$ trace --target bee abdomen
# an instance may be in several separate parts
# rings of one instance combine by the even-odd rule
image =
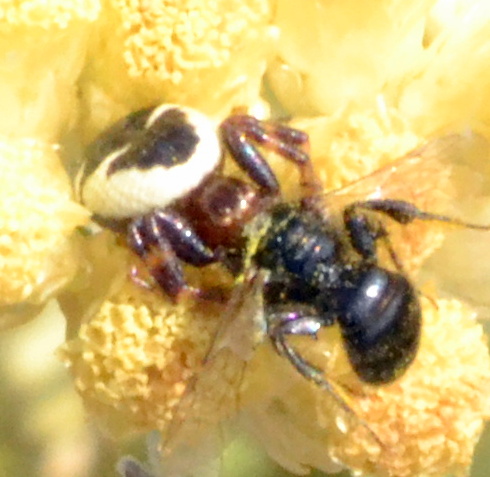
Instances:
[[[402,275],[377,267],[371,267],[364,270],[358,270],[353,280],[353,286],[339,291],[336,296],[340,297],[338,319],[350,360],[356,372],[363,380],[372,384],[380,384],[392,381],[408,367],[415,357],[419,342],[421,322],[421,312],[417,292],[411,283]]]

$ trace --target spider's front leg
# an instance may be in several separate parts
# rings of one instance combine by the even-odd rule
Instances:
[[[216,254],[206,246],[193,229],[180,215],[170,210],[162,209],[157,209],[135,219],[129,224],[127,232],[127,241],[129,246],[143,261],[152,277],[167,295],[177,302],[185,295],[193,295],[200,298],[208,298],[206,291],[190,287],[185,279],[181,261],[185,262],[197,267],[201,267],[220,260]]]
[[[287,126],[277,122],[272,122],[261,121],[252,116],[246,115],[233,115],[226,119],[221,125],[222,138],[230,151],[232,156],[242,170],[266,192],[270,194],[278,194],[280,189],[279,184],[273,172],[265,159],[256,146],[261,146],[274,152],[295,163],[300,170],[301,184],[309,196],[319,192],[320,187],[313,170],[309,155],[309,137],[307,133]]]

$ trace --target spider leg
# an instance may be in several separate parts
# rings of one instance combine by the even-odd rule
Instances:
[[[144,262],[150,274],[162,289],[166,293],[175,301],[179,301],[182,296],[189,293],[206,299],[206,292],[191,288],[187,283],[184,277],[181,261],[200,267],[217,261],[218,257],[205,245],[187,222],[174,211],[162,209],[157,209],[152,212],[134,220],[129,224],[127,232],[127,241],[129,246]]]
[[[170,243],[177,257],[185,262],[197,267],[201,267],[217,261],[218,259],[215,254],[202,240],[185,218],[178,213],[169,209],[156,209],[150,216],[150,223],[154,236],[158,238],[164,236]]]
[[[224,141],[229,149],[234,159],[242,170],[263,189],[270,194],[279,194],[279,185],[272,170],[265,159],[256,147],[258,145],[268,149],[295,163],[300,171],[302,187],[308,189],[310,193],[319,191],[319,185],[313,170],[308,152],[309,146],[309,136],[302,131],[274,122],[265,122],[248,115],[232,115],[221,124],[221,129]]]

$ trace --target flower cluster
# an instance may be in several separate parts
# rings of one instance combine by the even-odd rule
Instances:
[[[490,8],[484,0],[348,1],[261,0],[163,1],[82,0],[73,2],[31,0],[27,2],[0,2],[1,94],[4,114],[0,119],[0,196],[3,206],[0,221],[0,326],[12,326],[33,317],[49,299],[57,299],[67,319],[69,337],[60,354],[72,373],[74,384],[93,420],[115,437],[157,430],[162,439],[152,446],[154,472],[171,475],[192,471],[198,460],[212,457],[222,424],[232,418],[260,442],[273,459],[292,472],[304,473],[313,468],[331,471],[346,467],[360,474],[386,477],[464,475],[471,464],[474,450],[490,412],[490,358],[483,329],[472,309],[458,300],[439,298],[435,286],[422,287],[423,324],[421,345],[414,363],[402,378],[387,386],[370,387],[359,381],[348,363],[338,329],[322,330],[317,341],[300,337],[294,345],[344,391],[351,410],[341,409],[329,394],[308,382],[274,352],[267,340],[258,343],[249,362],[224,348],[209,362],[204,359],[228,311],[227,304],[183,301],[175,305],[158,291],[143,289],[127,273],[136,260],[111,232],[90,229],[89,213],[72,198],[70,178],[79,165],[86,143],[113,121],[134,110],[165,101],[194,106],[219,121],[236,109],[290,117],[292,125],[310,134],[312,162],[326,192],[344,188],[344,204],[349,198],[349,185],[416,148],[417,167],[392,176],[384,187],[428,210],[442,211],[456,195],[460,202],[449,213],[469,212],[490,224],[487,179],[454,160],[454,178],[438,156],[452,155],[457,147],[469,154],[463,139],[425,142],[435,135],[472,126],[488,137],[489,110]],[[420,269],[443,241],[448,228],[424,222],[407,228],[389,228],[394,246],[410,278],[420,277]],[[234,279],[218,265],[201,270],[185,270],[191,281],[201,286],[235,286]],[[267,157],[279,178],[287,201],[295,199],[297,179],[291,165],[271,154]],[[485,256],[457,272],[463,278],[488,261],[490,249],[481,248]],[[485,172],[483,147],[471,152],[475,169]],[[121,465],[122,472],[148,474],[133,463]],[[481,273],[479,288],[487,291],[490,284]],[[374,185],[366,180],[366,196]]]

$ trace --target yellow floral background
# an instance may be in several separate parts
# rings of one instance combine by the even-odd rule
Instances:
[[[224,308],[185,303],[173,307],[162,295],[136,287],[126,273],[134,260],[114,235],[91,226],[89,213],[74,198],[70,183],[83,158],[83,148],[108,125],[131,111],[165,101],[198,108],[218,122],[238,108],[262,118],[285,119],[310,134],[312,159],[325,190],[341,188],[433,139],[452,132],[460,133],[456,141],[432,142],[438,155],[449,155],[454,167],[450,185],[443,165],[430,169],[420,160],[420,170],[392,180],[390,187],[426,209],[441,209],[469,221],[490,224],[490,107],[490,6],[486,0],[188,0],[0,0],[0,227],[0,404],[0,476],[101,477],[117,475],[115,465],[127,453],[147,462],[144,435],[153,430],[172,434],[187,381],[198,369]],[[444,228],[426,225],[393,234],[395,243],[409,273],[420,285],[425,319],[420,352],[406,375],[390,386],[372,389],[361,384],[347,364],[337,330],[325,330],[315,344],[299,340],[297,346],[333,379],[348,384],[357,420],[347,418],[327,395],[304,381],[264,343],[247,364],[224,353],[201,385],[208,397],[187,415],[207,417],[203,430],[181,425],[183,438],[200,437],[240,409],[240,418],[232,433],[243,436],[226,450],[216,468],[192,469],[195,475],[281,475],[332,472],[345,468],[367,475],[392,477],[462,475],[485,476],[490,456],[490,437],[479,439],[490,412],[490,361],[483,323],[489,314],[490,242],[484,232],[456,231],[437,249],[447,233]],[[180,471],[193,463],[185,453],[167,459],[156,443],[149,446],[154,472]],[[273,155],[269,158],[288,198],[293,197],[296,179],[289,166]],[[202,284],[233,283],[218,266],[202,273],[189,270],[190,279]],[[361,419],[386,445],[380,446],[360,423]]]

